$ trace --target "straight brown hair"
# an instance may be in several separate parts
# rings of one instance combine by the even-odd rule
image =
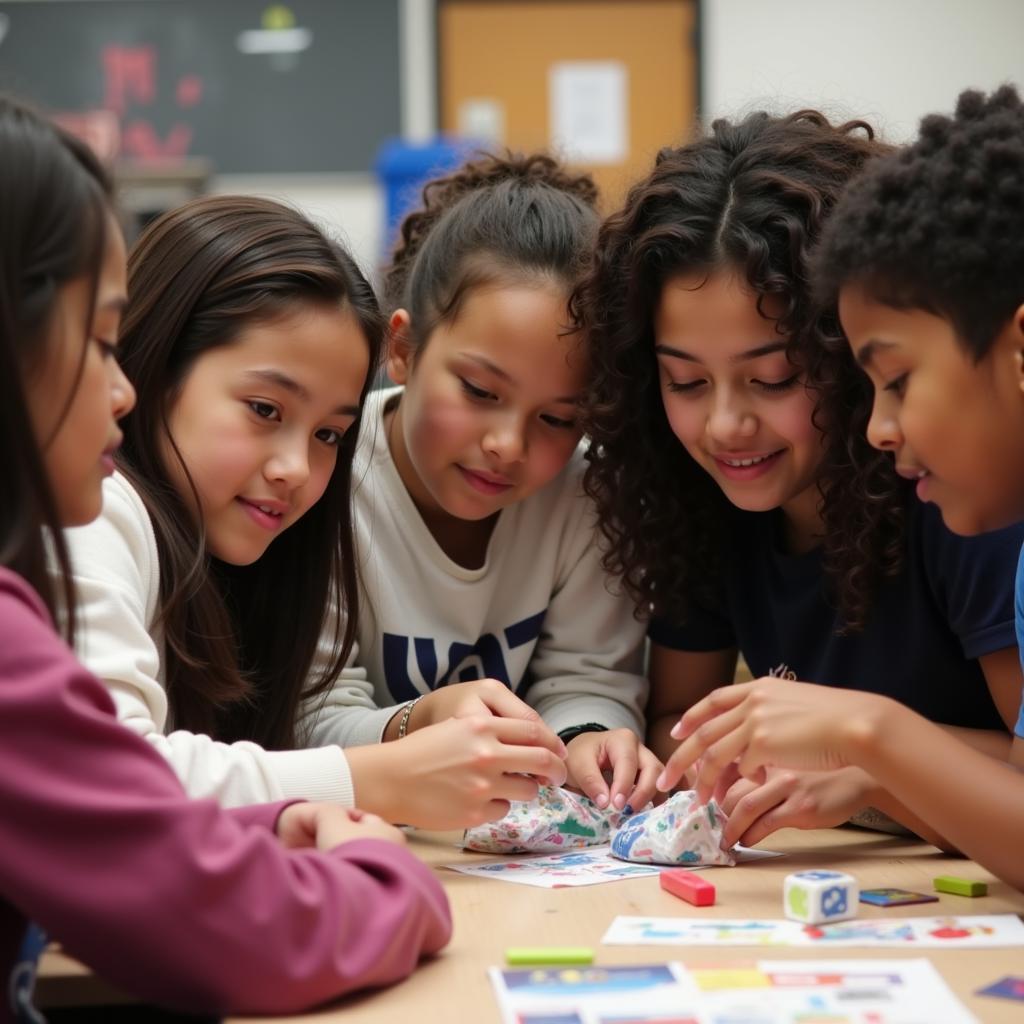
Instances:
[[[359,605],[351,510],[351,462],[360,424],[353,423],[338,446],[336,465],[323,497],[252,565],[235,567],[215,558],[206,549],[203,525],[192,510],[200,504],[182,457],[177,456],[193,493],[189,502],[175,490],[161,454],[161,440],[171,440],[167,414],[193,364],[205,351],[232,343],[244,329],[265,323],[307,305],[350,308],[361,327],[371,356],[364,397],[380,360],[384,325],[371,287],[348,253],[297,211],[268,199],[224,196],[197,199],[157,219],[141,236],[128,261],[128,302],[122,322],[120,360],[138,395],[136,407],[122,422],[125,437],[117,463],[139,492],[152,518],[159,554],[165,680],[173,726],[227,741],[252,740],[271,750],[296,747],[295,722],[300,700],[325,695],[344,664],[354,640]],[[332,638],[330,658],[316,678],[309,678],[321,635]]]

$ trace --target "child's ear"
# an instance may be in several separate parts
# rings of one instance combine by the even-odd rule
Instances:
[[[1011,328],[1013,338],[1016,379],[1016,385],[1024,393],[1024,303],[1015,311],[1011,324]]]
[[[411,323],[408,311],[400,308],[394,311],[389,320],[388,347],[386,365],[388,377],[397,384],[404,385],[407,381],[411,367],[413,348],[411,337]]]

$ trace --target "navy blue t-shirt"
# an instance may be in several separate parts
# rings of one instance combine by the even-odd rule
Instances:
[[[1022,547],[1017,566],[1015,589],[1015,611],[1016,633],[1022,665],[1024,669],[1024,547]],[[1022,701],[1014,734],[1024,740],[1024,695],[1022,695]]]
[[[669,648],[693,652],[739,648],[755,677],[792,671],[797,679],[888,695],[935,722],[978,728],[1006,728],[991,698],[977,657],[1016,645],[1014,622],[1015,568],[1024,537],[1024,524],[976,537],[960,537],[946,529],[936,506],[913,502],[908,510],[907,551],[904,573],[878,588],[863,631],[839,636],[843,621],[829,592],[819,549],[794,556],[783,549],[781,512],[753,513],[733,509],[728,526],[724,600],[721,612],[694,607],[680,628],[655,619],[649,628],[650,639]]]

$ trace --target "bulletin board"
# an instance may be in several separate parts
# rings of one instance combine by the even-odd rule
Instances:
[[[584,128],[584,156],[570,162],[594,174],[608,210],[619,204],[628,185],[648,172],[659,148],[688,140],[698,114],[698,0],[438,0],[438,35],[441,126],[447,132],[472,136],[475,124],[489,130],[498,142],[518,150],[558,148],[562,112]]]
[[[43,3],[0,3],[0,90],[28,97],[52,113],[76,113],[100,109],[114,110],[119,122],[122,160],[165,163],[203,157],[220,173],[367,172],[383,139],[400,133],[398,0],[291,0],[287,4],[242,0],[53,0]]]

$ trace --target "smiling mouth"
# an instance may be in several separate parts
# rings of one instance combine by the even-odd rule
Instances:
[[[285,513],[279,509],[276,509],[264,504],[263,504],[241,497],[238,500],[245,505],[257,510],[267,516],[277,519],[281,519]]]
[[[774,457],[779,452],[774,452],[769,454],[740,459],[732,459],[720,456],[716,458],[723,463],[734,468],[742,468],[757,465],[766,461]]]
[[[458,468],[462,473],[467,482],[477,490],[487,494],[497,494],[507,491],[513,486],[511,481],[501,478],[495,478],[487,474],[458,465]]]

